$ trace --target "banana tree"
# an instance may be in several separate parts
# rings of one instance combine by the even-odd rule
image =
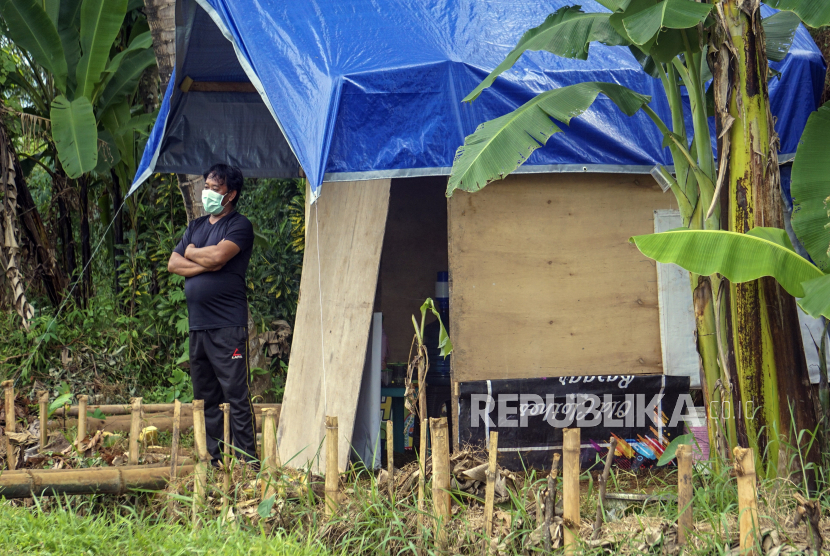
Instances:
[[[10,80],[28,93],[34,106],[51,119],[51,134],[61,166],[69,178],[74,179],[97,168],[100,158],[112,157],[106,132],[116,136],[122,129],[107,130],[102,124],[105,117],[134,92],[143,71],[155,63],[150,29],[130,38],[125,49],[117,52],[113,47],[120,32],[127,12],[142,5],[140,1],[128,5],[128,0],[62,0],[45,4],[37,0],[0,0],[0,16],[5,24],[4,34],[31,57],[31,63],[45,69],[46,79],[35,87],[20,73],[10,75]]]
[[[808,260],[796,253],[786,233],[779,229],[763,227],[752,228],[745,234],[729,232],[695,232],[688,230],[678,230],[666,233],[635,237],[631,239],[644,254],[661,262],[673,262],[690,271],[724,275],[732,284],[739,285],[766,277],[771,277],[790,294],[798,299],[798,303],[809,316],[830,318],[830,212],[827,205],[830,194],[830,160],[826,155],[826,146],[830,138],[830,105],[826,104],[810,116],[793,164],[791,190],[794,201],[792,229],[812,260]],[[819,390],[819,406],[825,428],[830,414],[830,398],[826,370],[822,373]]]
[[[732,184],[735,164],[720,163],[717,174],[707,119],[705,83],[713,76],[703,51],[711,52],[710,43],[721,41],[724,35],[723,6],[684,0],[597,0],[613,13],[583,13],[578,6],[565,7],[550,15],[543,24],[527,32],[499,66],[464,100],[472,101],[502,73],[511,67],[526,50],[543,50],[565,57],[587,59],[591,41],[611,46],[628,46],[648,73],[661,80],[671,111],[672,122],[667,126],[649,107],[650,99],[630,90],[597,83],[584,83],[543,93],[513,112],[479,127],[457,151],[446,194],[458,189],[474,192],[512,172],[552,135],[562,131],[551,120],[556,119],[567,123],[587,110],[600,92],[609,97],[629,116],[641,109],[651,118],[671,152],[675,170],[673,175],[666,168],[656,167],[652,174],[674,192],[686,228],[693,230],[729,229],[730,218],[721,218],[721,193],[728,178]],[[739,374],[757,378],[759,369],[746,366],[736,369],[735,345],[740,345],[746,327],[733,327],[734,311],[727,311],[736,296],[723,296],[730,286],[719,274],[690,274],[697,324],[697,338],[703,373],[703,390],[707,405],[741,397]],[[787,54],[800,18],[784,11],[761,22],[769,39],[756,42],[762,50],[762,93],[766,95],[766,59],[781,60]],[[728,447],[749,442],[746,420],[736,420],[733,416],[719,421],[720,427],[710,430],[710,445],[726,456]],[[718,149],[722,156],[752,142],[743,139],[745,128],[720,114],[720,128],[729,131],[731,142]],[[729,98],[730,75],[716,72],[712,89],[716,100]],[[692,128],[690,135],[686,129],[680,86],[684,86],[689,94]],[[797,0],[769,1],[780,9],[794,10],[804,18],[802,3]],[[787,346],[771,346],[764,360],[776,360],[775,348],[791,359]],[[771,425],[780,417],[776,407],[769,407]],[[803,358],[799,370],[807,374]],[[727,58],[726,62],[746,63]],[[757,10],[758,2],[748,2]]]
[[[149,26],[136,11],[144,5],[138,0],[63,0],[44,3],[39,0],[0,0],[0,18],[3,33],[24,53],[27,63],[8,76],[8,81],[19,89],[30,104],[29,111],[49,123],[46,139],[49,152],[45,158],[54,160],[52,174],[60,213],[59,224],[68,274],[74,274],[75,262],[72,222],[65,199],[67,186],[65,177],[73,179],[80,189],[82,256],[82,265],[88,269],[89,255],[88,191],[92,183],[92,174],[108,180],[120,176],[123,184],[134,170],[137,149],[136,132],[145,132],[155,116],[146,114],[132,115],[131,102],[142,74],[155,63]],[[85,299],[90,292],[91,278],[88,271],[84,277]],[[109,216],[108,203],[102,203],[104,218]],[[111,197],[120,205],[120,193]]]

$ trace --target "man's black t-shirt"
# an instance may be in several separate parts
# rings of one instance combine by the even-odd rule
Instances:
[[[254,236],[252,224],[246,217],[234,211],[212,225],[209,220],[210,216],[200,217],[189,224],[175,251],[183,256],[188,245],[192,243],[198,248],[217,245],[222,239],[231,241],[240,248],[240,252],[232,258],[219,271],[207,272],[185,279],[185,292],[189,315],[190,330],[205,330],[240,326],[246,328],[248,308],[246,293],[245,277],[252,251]]]

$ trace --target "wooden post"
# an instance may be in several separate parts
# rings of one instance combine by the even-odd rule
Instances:
[[[265,409],[263,412],[262,443],[263,447],[262,454],[262,459],[264,475],[264,481],[262,487],[262,498],[263,500],[275,495],[276,489],[274,484],[277,476],[278,460],[276,438],[276,420],[272,409]]]
[[[192,511],[192,520],[194,528],[199,528],[201,524],[199,517],[199,513],[204,505],[206,497],[207,477],[207,468],[209,464],[210,456],[207,449],[206,440],[206,432],[203,400],[193,400],[193,407],[194,431],[194,442],[197,449],[197,453],[199,461],[195,466],[194,471],[194,501]]]
[[[489,543],[493,535],[493,519],[494,503],[495,487],[497,463],[498,443],[498,432],[493,430],[490,434],[489,452],[488,469],[486,474],[485,505],[485,529],[486,537],[485,542]]]
[[[182,403],[178,400],[174,400],[172,436],[171,443],[171,456],[170,479],[172,483],[178,476],[178,455],[180,436],[181,413]],[[173,517],[175,509],[175,499],[171,496],[168,500],[168,515]]]
[[[80,395],[78,398],[78,404],[79,410],[77,425],[77,438],[76,442],[79,447],[80,444],[87,435],[87,409],[88,395]]]
[[[580,498],[579,487],[580,465],[580,428],[563,429],[563,501],[564,505],[563,534],[565,554],[570,555],[576,554],[580,527]]]
[[[388,480],[388,488],[390,500],[394,498],[394,451],[393,422],[390,418],[386,423],[387,460]]]
[[[754,451],[750,448],[735,447],[733,451],[737,478],[740,534],[739,547],[742,555],[754,555],[757,543],[757,537],[759,532],[758,523],[756,496],[756,480]]]
[[[545,498],[545,506],[544,527],[543,536],[545,553],[549,553],[551,549],[551,534],[550,529],[555,511],[556,487],[556,480],[561,457],[559,453],[554,454],[550,473],[548,477],[547,486],[547,490]]]
[[[609,444],[609,448],[603,472],[599,478],[599,491],[596,515],[591,538],[595,540],[599,538],[599,534],[601,530],[601,526],[604,520],[604,508],[606,495],[607,483],[615,454],[617,442],[617,438],[611,437]]]
[[[141,430],[141,423],[142,401],[142,397],[137,397],[132,399],[131,424],[129,442],[129,463],[133,465],[138,464],[139,460],[139,437]]]
[[[689,532],[693,530],[693,523],[692,508],[691,504],[693,496],[692,477],[692,449],[691,445],[680,445],[676,452],[678,467],[678,523],[677,544],[681,546],[687,544],[687,536]]]
[[[326,515],[331,516],[336,510],[339,504],[339,482],[338,451],[338,418],[335,416],[327,416],[325,421],[326,425],[326,474],[325,479]]]
[[[220,406],[223,413],[223,439],[224,443],[223,452],[223,465],[224,469],[223,486],[223,493],[224,491],[221,514],[223,520],[225,519],[229,505],[231,471],[230,467],[231,453],[230,411],[230,403],[225,403]]]
[[[40,452],[43,452],[48,443],[48,407],[49,395],[47,391],[40,392],[39,401],[40,429]]]
[[[16,432],[16,418],[14,404],[15,395],[12,380],[1,382],[5,392],[5,412],[6,432]],[[6,441],[7,466],[9,470],[16,470],[16,458],[14,454],[14,446],[10,438],[7,434]]]
[[[436,520],[436,542],[439,552],[446,552],[448,538],[447,527],[451,517],[450,474],[449,439],[447,418],[434,418],[429,420],[432,442],[432,488],[434,512]]]

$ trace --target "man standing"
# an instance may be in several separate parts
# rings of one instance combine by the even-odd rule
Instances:
[[[223,434],[223,415],[219,407],[221,403],[230,403],[231,430],[237,457],[249,461],[257,460],[255,420],[249,393],[248,345],[248,309],[245,277],[251,255],[254,237],[253,226],[247,218],[234,210],[242,192],[243,178],[240,169],[217,163],[205,175],[205,187],[202,193],[203,206],[208,215],[191,221],[169,260],[168,271],[185,277],[185,292],[189,315],[190,337],[189,341],[190,369],[194,398],[204,400],[207,446],[216,466],[221,459],[219,444]]]

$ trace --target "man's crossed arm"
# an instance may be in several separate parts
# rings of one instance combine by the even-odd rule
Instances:
[[[234,242],[227,240],[222,240],[218,245],[197,248],[194,244],[188,245],[183,256],[175,252],[172,253],[168,263],[168,271],[172,273],[186,277],[191,277],[206,272],[218,271],[241,250]]]

